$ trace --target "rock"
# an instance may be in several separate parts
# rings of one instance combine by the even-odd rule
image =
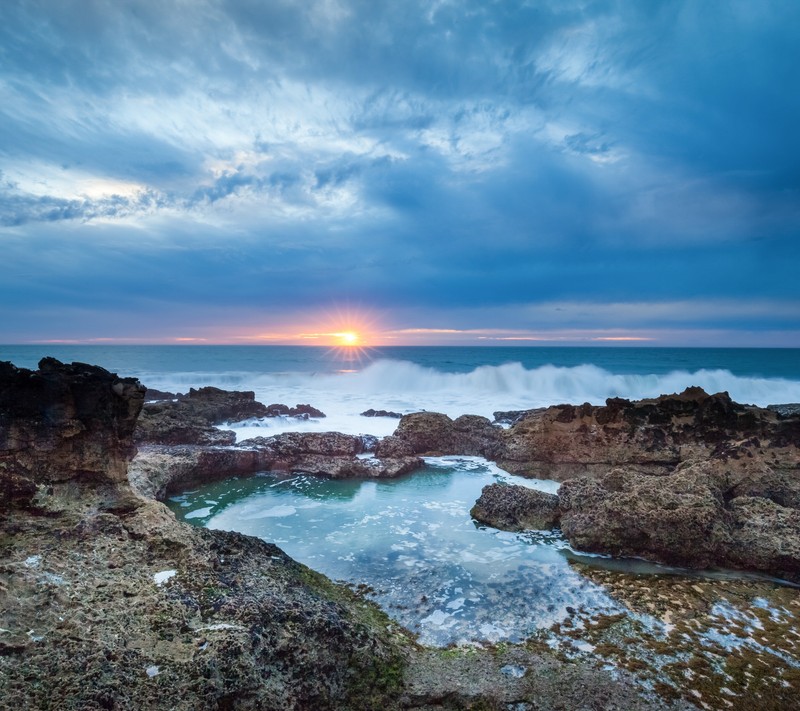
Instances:
[[[786,404],[772,404],[767,406],[767,409],[778,414],[783,417],[791,417],[800,416],[800,403],[788,403]]]
[[[0,478],[0,494],[11,499],[28,496],[32,485],[48,485],[71,481],[116,487],[127,482],[127,463],[135,451],[131,438],[138,415],[143,405],[145,388],[132,378],[121,378],[101,368],[80,363],[64,364],[52,358],[40,360],[38,372],[17,368],[8,362],[0,363]]]
[[[230,707],[234,698],[237,708],[396,708],[407,642],[386,630],[393,623],[373,605],[293,561],[274,545],[234,533],[199,529],[178,522],[162,504],[136,496],[127,483],[127,462],[135,451],[132,439],[145,388],[132,379],[122,379],[100,368],[45,359],[36,373],[0,363],[0,490],[5,498],[0,513],[0,677],[3,699],[15,699],[20,709],[52,707],[78,709],[117,708],[188,709]],[[358,446],[335,438],[316,442],[317,450],[352,451]],[[106,507],[110,491],[114,492],[115,507]],[[195,447],[200,458],[211,449]],[[119,506],[121,500],[135,501],[135,506]]]
[[[412,444],[398,436],[391,435],[380,439],[375,448],[375,453],[377,457],[398,457],[411,456],[415,453]]]
[[[577,476],[602,474],[622,465],[643,473],[656,474],[668,473],[683,461],[707,458],[720,454],[733,442],[752,440],[756,445],[752,450],[760,456],[773,456],[791,468],[798,466],[798,447],[800,443],[800,420],[782,419],[768,410],[734,403],[726,393],[708,395],[699,388],[687,388],[683,393],[634,402],[618,398],[608,399],[605,406],[581,405],[562,405],[532,413],[502,433],[502,446],[496,459],[502,468],[517,474],[562,481]]]
[[[336,709],[398,711],[403,708],[536,708],[667,708],[657,697],[642,698],[622,669],[611,674],[590,663],[559,658],[547,648],[508,645],[496,650],[424,650],[372,603],[292,560],[276,546],[248,536],[180,524],[163,504],[136,495],[126,482],[125,467],[132,454],[135,420],[145,395],[142,386],[96,367],[45,360],[36,373],[0,363],[0,492],[5,496],[0,512],[0,695],[22,711],[44,708],[89,709]],[[139,456],[163,456],[189,473],[203,457],[212,457],[216,468],[257,466],[261,457],[354,457],[364,445],[360,439],[343,436],[286,437],[230,447],[146,445]],[[403,470],[402,460],[355,459],[390,476]],[[522,676],[510,678],[501,672],[508,664],[526,669]],[[151,481],[151,491],[166,490],[168,483]]]
[[[364,437],[331,432],[288,432],[269,437],[252,438],[231,446],[166,445],[142,445],[129,470],[129,478],[133,489],[142,495],[162,500],[168,495],[190,487],[236,476],[244,476],[266,471],[294,472],[328,478],[391,478],[407,473],[424,465],[422,459],[399,451],[383,453],[379,458],[361,458],[357,456],[366,450]]]
[[[562,531],[576,549],[622,556],[635,556],[670,564],[695,568],[716,567],[745,568],[795,580],[800,579],[800,511],[797,507],[800,491],[800,482],[776,481],[776,474],[760,460],[711,460],[682,463],[670,474],[659,476],[645,475],[620,468],[597,477],[581,477],[565,482],[559,491]],[[782,504],[762,496],[750,495],[759,491],[776,497]]]
[[[547,408],[537,408],[535,409],[502,411],[497,411],[493,412],[494,424],[501,424],[512,425],[530,415],[537,414],[544,411]]]
[[[294,417],[302,419],[308,419],[309,417],[320,418],[327,417],[324,413],[308,404],[297,404],[293,409],[283,404],[272,404],[266,407],[266,417],[276,417],[280,416],[289,417]]]
[[[402,414],[391,411],[383,410],[376,410],[371,408],[361,413],[360,412],[361,416],[370,417],[378,417],[401,418]]]
[[[147,387],[145,395],[145,401],[150,402],[164,400],[176,400],[185,397],[185,395],[180,393],[174,393],[167,391],[163,391],[153,388]]]
[[[646,476],[620,468],[598,476],[576,478],[564,482],[558,492],[562,531],[574,548],[591,552],[609,553],[616,556],[641,557],[673,565],[702,568],[717,564],[731,539],[723,517],[723,477],[717,466],[702,464],[680,468],[667,476]]]
[[[519,531],[528,529],[549,530],[558,525],[560,514],[558,496],[518,485],[491,484],[484,487],[480,496],[470,513],[473,518],[482,523],[502,530]]]
[[[796,507],[786,507],[765,498],[742,496],[732,500],[729,508],[731,516],[731,545],[727,556],[732,566],[749,570],[766,571],[775,576],[795,581],[800,580],[800,510]]]
[[[441,455],[457,454],[495,458],[502,450],[502,428],[493,426],[487,418],[473,415],[464,415],[454,420],[442,413],[420,412],[403,416],[393,436],[406,442],[414,454]]]
[[[247,476],[266,469],[258,451],[248,447],[210,447],[194,445],[141,445],[137,455],[130,464],[128,475],[131,487],[140,495],[160,501],[172,494],[198,485],[226,479],[235,476]]]
[[[254,393],[250,391],[245,392],[227,391],[211,387],[192,389],[188,394],[176,401],[167,400],[145,404],[135,434],[136,442],[169,445],[189,444],[218,445],[234,444],[237,436],[231,431],[219,429],[213,426],[224,422],[265,416],[267,411],[264,405],[256,401]]]

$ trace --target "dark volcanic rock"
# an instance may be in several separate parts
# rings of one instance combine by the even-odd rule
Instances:
[[[226,391],[211,387],[190,390],[189,394],[176,401],[168,400],[145,404],[135,434],[136,442],[168,445],[189,444],[220,445],[232,444],[236,438],[233,432],[220,430],[213,426],[224,422],[267,416],[267,408],[256,400],[253,392]]]
[[[311,417],[316,418],[323,418],[327,416],[324,413],[316,408],[308,404],[297,404],[293,409],[286,405],[277,403],[267,406],[265,416],[270,417],[276,417],[281,416],[294,417],[302,419],[307,419]]]
[[[533,409],[504,411],[496,411],[493,413],[494,423],[512,425],[530,415],[539,413],[545,411],[546,408],[537,408]]]
[[[145,388],[132,378],[121,378],[101,368],[80,363],[64,364],[52,358],[43,358],[37,371],[19,369],[7,362],[0,363],[0,477],[4,482],[0,488],[0,495],[17,496],[31,489],[25,480],[37,485],[58,483],[70,480],[115,486],[126,482],[127,462],[136,452],[130,439],[143,401]]]
[[[361,413],[360,412],[361,416],[370,417],[378,417],[401,418],[403,414],[395,412],[384,410],[376,410],[371,408]]]
[[[145,399],[147,402],[164,400],[176,400],[185,397],[185,395],[180,393],[174,393],[167,391],[163,391],[153,388],[147,387],[145,395]]]
[[[560,514],[558,496],[517,485],[491,484],[484,487],[480,496],[470,513],[473,518],[480,522],[501,530],[518,531],[529,529],[549,530],[558,525]]]
[[[502,428],[493,426],[487,418],[473,415],[464,415],[454,420],[442,413],[420,412],[403,416],[394,434],[395,437],[406,442],[414,454],[441,455],[461,454],[494,458],[502,451]]]

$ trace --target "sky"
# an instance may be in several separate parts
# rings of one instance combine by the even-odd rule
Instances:
[[[0,342],[241,343],[324,343],[357,339],[364,344],[800,346],[800,3],[795,0],[651,0],[633,3],[584,0],[2,0],[0,18]]]

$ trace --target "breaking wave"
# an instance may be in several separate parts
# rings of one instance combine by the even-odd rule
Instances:
[[[256,373],[252,372],[141,374],[141,379],[151,387],[180,390],[207,385],[228,388],[255,390],[258,398],[265,402],[284,402],[296,397],[298,402],[319,402],[320,398],[338,404],[364,402],[376,407],[392,402],[407,409],[438,409],[448,413],[454,406],[468,408],[454,414],[469,412],[483,414],[489,409],[526,408],[565,403],[584,403],[602,404],[609,396],[636,399],[683,391],[687,386],[699,386],[711,393],[726,391],[738,402],[760,405],[800,401],[800,382],[786,379],[738,376],[724,369],[677,370],[663,374],[616,374],[594,365],[563,367],[548,365],[527,369],[520,363],[480,366],[467,373],[452,373],[418,365],[408,361],[378,360],[355,372],[329,373]]]

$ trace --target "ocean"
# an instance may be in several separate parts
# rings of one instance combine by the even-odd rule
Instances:
[[[763,406],[775,403],[800,402],[800,349],[743,349],[608,347],[427,347],[331,348],[308,346],[216,346],[24,345],[0,347],[0,360],[9,360],[19,366],[35,368],[40,358],[51,355],[65,362],[80,361],[102,366],[121,375],[135,377],[149,387],[176,392],[204,386],[255,391],[257,399],[265,403],[310,404],[326,412],[326,419],[302,421],[280,419],[239,425],[239,438],[290,430],[332,430],[355,434],[389,435],[397,423],[392,418],[365,418],[360,413],[370,408],[405,413],[422,410],[443,412],[449,415],[476,414],[491,417],[496,410],[525,409],[563,403],[603,403],[607,397],[644,398],[680,391],[693,384],[712,392],[727,391],[735,401]]]

